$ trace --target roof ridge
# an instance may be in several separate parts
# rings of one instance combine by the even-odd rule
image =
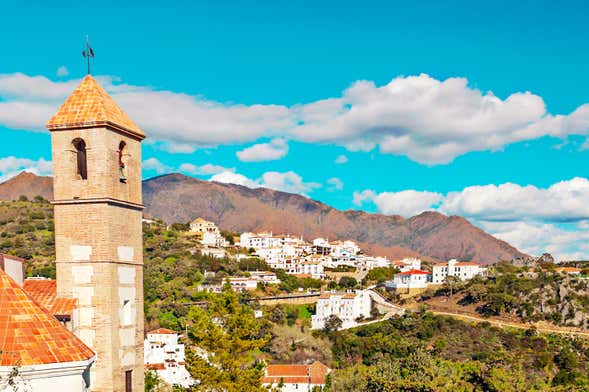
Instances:
[[[87,75],[62,104],[46,125],[50,131],[69,129],[89,128],[100,126],[109,126],[118,130],[132,135],[141,139],[145,138],[145,134],[91,75]]]

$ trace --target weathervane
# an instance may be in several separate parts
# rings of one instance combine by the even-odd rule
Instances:
[[[88,36],[86,36],[86,51],[85,49],[82,53],[83,57],[87,59],[88,75],[91,73],[90,68],[90,58],[94,58],[94,52],[92,48],[90,47],[88,39]]]

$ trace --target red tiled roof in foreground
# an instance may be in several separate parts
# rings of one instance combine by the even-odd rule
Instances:
[[[31,365],[84,361],[91,359],[95,355],[84,343],[26,294],[24,290],[4,272],[0,269],[0,366]]]
[[[177,332],[169,329],[164,328],[161,328],[147,332],[147,334],[177,334]]]
[[[129,133],[142,139],[145,138],[144,132],[135,124],[98,83],[92,76],[88,74],[61,106],[49,121],[46,126],[50,131],[74,128],[87,128],[101,126],[110,126],[124,132]]]
[[[50,313],[56,316],[63,316],[67,315],[71,316],[77,304],[77,300],[73,298],[58,298],[56,290],[56,280],[50,279],[41,279],[29,278],[24,280],[23,288],[28,295]]]
[[[331,370],[321,362],[317,361],[310,365],[302,365],[298,364],[292,365],[286,364],[268,365],[265,376],[260,379],[263,384],[281,383],[289,383],[323,385],[326,381],[326,376]]]
[[[430,274],[429,272],[421,270],[417,270],[413,269],[414,270],[411,270],[399,273],[396,275],[426,275]]]

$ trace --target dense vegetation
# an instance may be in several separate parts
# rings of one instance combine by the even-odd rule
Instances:
[[[310,317],[314,310],[312,305],[260,307],[252,297],[304,288],[317,289],[321,283],[310,279],[300,279],[277,272],[284,283],[279,287],[259,287],[255,293],[234,293],[227,284],[219,295],[198,291],[200,283],[223,284],[225,277],[269,268],[263,261],[253,258],[237,261],[232,258],[217,258],[201,255],[195,238],[184,234],[184,226],[167,227],[157,224],[144,227],[144,281],[146,328],[165,327],[186,332],[188,370],[201,382],[193,390],[262,391],[259,381],[265,362],[299,363],[311,359],[320,360],[335,369],[330,376],[328,391],[589,391],[589,344],[586,340],[554,335],[539,335],[533,330],[514,331],[496,328],[487,323],[475,325],[421,311],[346,331],[309,331]],[[465,285],[452,286],[453,295],[463,300],[466,306],[476,306],[481,312],[512,313],[531,319],[544,318],[557,323],[568,324],[580,314],[588,315],[586,281],[553,272],[549,265],[534,271],[500,264],[493,271],[489,280],[476,279]],[[27,274],[55,277],[52,208],[45,200],[0,203],[0,252],[10,253],[27,259]],[[391,269],[377,269],[368,274],[363,284],[385,281],[395,272]],[[351,277],[343,277],[330,286],[336,288],[353,288],[361,284]],[[150,373],[148,387],[157,389]],[[253,311],[262,309],[264,316],[256,318]],[[437,294],[449,295],[447,286]],[[539,305],[548,311],[538,313]]]
[[[17,256],[31,262],[27,263],[27,276],[43,276],[55,278],[55,256],[54,241],[53,208],[43,197],[37,197],[32,201],[28,201],[25,197],[21,197],[19,201],[7,202],[0,202],[0,252]]]
[[[486,322],[475,326],[447,317],[435,316],[428,312],[419,312],[403,317],[395,317],[383,322],[332,334],[334,363],[340,370],[335,372],[332,381],[331,391],[566,391],[586,391],[589,387],[589,341],[582,339],[569,339],[556,335],[540,336],[533,331],[510,331],[493,327]]]

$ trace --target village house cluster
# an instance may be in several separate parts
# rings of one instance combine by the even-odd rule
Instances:
[[[486,269],[477,263],[471,262],[460,262],[454,259],[450,260],[446,263],[436,263],[432,265],[432,272],[421,270],[421,263],[417,258],[410,268],[401,269],[400,273],[395,274],[393,280],[385,283],[387,288],[403,294],[411,294],[418,291],[422,291],[431,285],[443,285],[448,277],[454,277],[460,280],[468,280],[474,277],[485,273]]]
[[[175,331],[164,328],[160,328],[147,333],[144,342],[144,361],[146,369],[156,372],[160,379],[171,385],[178,385],[187,388],[195,383],[185,366],[185,349],[184,344],[178,343],[179,335]]]
[[[248,276],[238,276],[228,277],[226,280],[231,286],[234,291],[240,292],[244,290],[254,290],[258,288],[259,284],[281,284],[280,280],[274,272],[264,271],[252,271],[248,272]],[[221,293],[223,284],[203,284],[199,286],[197,290],[214,293]]]
[[[323,238],[315,238],[311,243],[307,242],[301,237],[286,235],[275,235],[271,232],[252,233],[247,232],[240,235],[239,247],[252,250],[254,255],[266,261],[271,268],[282,269],[289,274],[301,277],[307,276],[316,279],[324,279],[326,275],[326,269],[335,269],[343,267],[348,267],[357,271],[367,271],[374,268],[392,266],[391,262],[385,257],[374,257],[365,255],[357,244],[353,241],[347,240],[343,241],[337,240],[331,242]]]

